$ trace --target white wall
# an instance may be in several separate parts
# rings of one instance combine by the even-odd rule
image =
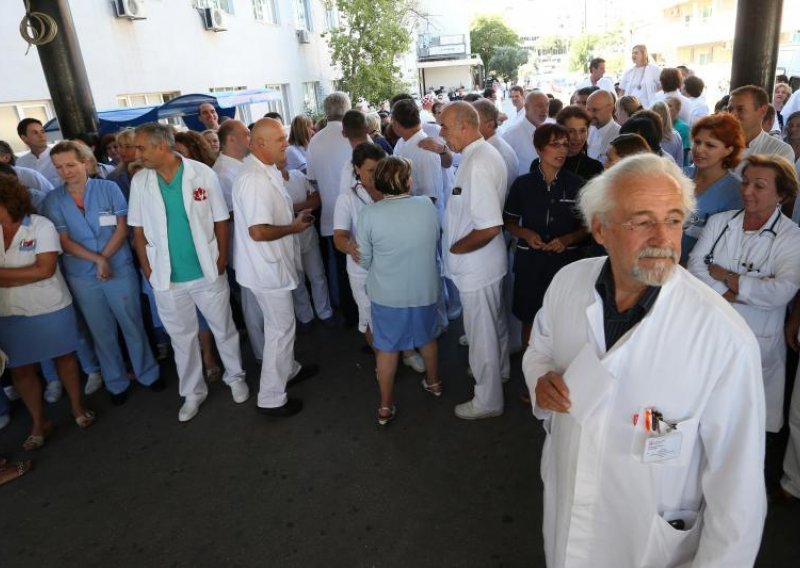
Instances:
[[[303,82],[319,81],[326,93],[331,91],[335,72],[330,63],[327,46],[320,34],[326,30],[325,12],[321,0],[313,0],[312,31],[310,44],[299,44],[296,35],[296,0],[277,0],[280,24],[276,25],[255,21],[251,0],[232,0],[233,12],[228,18],[228,31],[215,33],[204,29],[201,15],[190,0],[146,0],[147,19],[133,21],[115,18],[111,0],[71,0],[70,5],[97,110],[117,108],[117,95],[177,91],[183,94],[208,92],[209,88],[240,86],[262,88],[268,84],[288,84],[289,114],[297,114],[303,111]],[[25,57],[26,44],[17,29],[24,14],[23,0],[3,0],[0,4],[0,44],[2,80],[0,84],[0,104],[50,98],[35,46]],[[0,125],[0,134],[7,136],[7,126]]]

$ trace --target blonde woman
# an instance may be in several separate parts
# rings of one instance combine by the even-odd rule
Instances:
[[[649,55],[645,45],[639,44],[632,47],[632,60],[634,65],[625,72],[620,81],[619,87],[623,94],[636,96],[645,108],[649,107],[654,100],[654,95],[660,90],[660,68],[656,65],[649,62]]]
[[[289,146],[286,151],[286,170],[299,170],[306,175],[306,165],[307,161],[306,154],[311,137],[314,135],[314,124],[311,118],[306,115],[296,115],[292,121],[288,140]]]
[[[666,103],[662,101],[657,101],[650,109],[661,117],[662,127],[662,140],[660,145],[663,151],[673,157],[678,165],[682,167],[684,163],[683,142],[681,136],[673,127],[673,123],[669,109]]]

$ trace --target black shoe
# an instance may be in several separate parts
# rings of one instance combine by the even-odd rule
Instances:
[[[313,326],[313,320],[305,323],[301,322],[297,322],[296,327],[296,333],[303,335],[306,335],[312,332]]]
[[[257,411],[264,416],[282,418],[294,415],[300,412],[303,406],[302,400],[292,398],[288,398],[287,402],[282,407],[270,408],[257,407]]]
[[[163,378],[159,378],[150,385],[145,385],[148,389],[154,392],[161,392],[166,388],[166,384]]]
[[[325,319],[321,319],[320,321],[323,326],[330,329],[336,327],[336,320],[334,316]]]
[[[319,365],[315,364],[303,365],[300,370],[295,377],[291,378],[287,383],[287,388],[298,384],[317,375],[319,372]]]
[[[117,406],[122,406],[127,400],[130,389],[130,387],[124,391],[120,393],[115,394],[113,393],[109,393],[112,405]]]

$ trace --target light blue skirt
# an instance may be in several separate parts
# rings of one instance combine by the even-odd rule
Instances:
[[[79,343],[77,321],[72,304],[54,312],[33,316],[12,316],[0,317],[0,347],[9,358],[8,367],[13,368],[48,360],[76,351]]]
[[[400,308],[384,306],[371,302],[371,323],[373,334],[373,344],[376,349],[386,352],[396,352],[424,346],[435,338],[437,327],[437,304],[432,304],[428,306]]]

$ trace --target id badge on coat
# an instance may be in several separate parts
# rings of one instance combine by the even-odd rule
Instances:
[[[634,424],[634,432],[631,453],[633,458],[645,464],[686,465],[694,448],[694,440],[696,436],[697,420],[693,419],[679,422],[673,422],[666,420],[654,408],[646,407],[641,409],[633,418]]]
[[[115,214],[104,212],[99,214],[99,227],[113,226],[117,226],[117,218]]]

